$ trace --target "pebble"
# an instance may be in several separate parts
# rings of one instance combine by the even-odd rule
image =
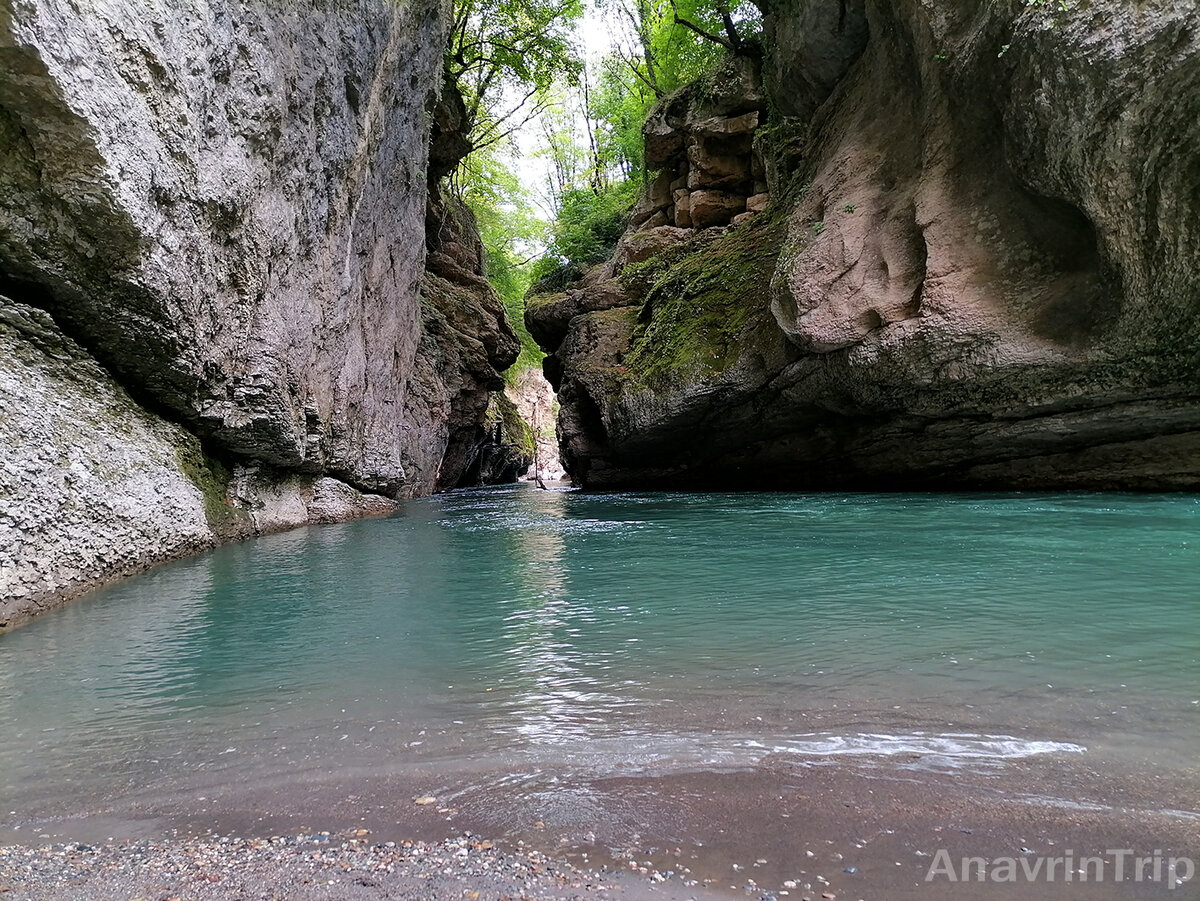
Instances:
[[[371,844],[363,838],[369,830],[353,829],[341,834],[320,833],[251,838],[211,836],[203,840],[156,841],[142,840],[94,846],[76,843],[0,847],[0,895],[43,901],[71,901],[83,898],[226,899],[250,897],[283,897],[274,891],[285,885],[341,885],[356,898],[412,898],[427,890],[434,897],[521,898],[531,901],[593,897],[614,887],[603,884],[604,874],[586,872],[527,848],[503,852],[474,834],[432,843],[409,841]],[[654,873],[654,882],[664,881],[670,875]],[[320,898],[343,896],[321,893]]]

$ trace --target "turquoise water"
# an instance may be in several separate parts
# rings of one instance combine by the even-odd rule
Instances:
[[[620,773],[751,766],[765,755],[941,768],[998,767],[1033,756],[1193,774],[1200,722],[1200,499],[1186,496],[588,494],[516,487],[458,493],[410,503],[395,517],[291,532],[228,547],[152,571],[0,638],[0,799],[9,824],[111,807],[128,794],[180,793],[199,772],[264,781],[415,766],[503,773],[553,767]]]

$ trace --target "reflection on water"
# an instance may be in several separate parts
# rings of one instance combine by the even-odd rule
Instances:
[[[228,547],[135,578],[0,639],[0,788],[15,799],[117,794],[181,772],[256,772],[265,778],[338,767],[395,768],[445,757],[528,769],[588,760],[595,770],[748,765],[768,754],[797,757],[920,755],[953,763],[1038,754],[1109,754],[1145,762],[1191,763],[1200,733],[1200,501],[1182,496],[601,495],[508,488],[413,501],[392,518],[301,530]]]

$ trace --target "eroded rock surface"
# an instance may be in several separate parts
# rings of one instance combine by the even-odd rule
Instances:
[[[779,41],[763,63],[773,120],[755,146],[762,155],[772,201],[751,220],[664,249],[621,274],[628,303],[588,308],[589,285],[575,286],[528,320],[545,324],[548,375],[561,386],[560,435],[569,472],[586,485],[1194,488],[1200,484],[1200,11],[1189,3],[1044,4],[932,5],[909,0],[869,0],[864,4],[777,4],[767,11],[767,34]],[[681,150],[667,128],[651,127],[647,158],[666,160]]]
[[[20,314],[72,351],[51,366],[29,329],[8,329],[6,338],[17,350],[0,360],[9,407],[21,405],[23,419],[5,418],[3,513],[15,551],[3,558],[5,610],[35,610],[113,576],[231,537],[391,509],[393,500],[456,484],[517,345],[497,299],[469,261],[452,258],[472,241],[459,232],[425,254],[430,185],[467,147],[452,97],[439,102],[445,9],[434,1],[337,0],[288,9],[266,2],[60,5],[49,0],[0,0],[0,290],[41,313]],[[120,428],[92,412],[92,387],[122,400]],[[137,480],[129,486],[103,461],[111,441]],[[92,535],[77,554],[60,535]],[[171,461],[180,441],[189,448],[185,465]],[[78,478],[50,470],[82,465]]]
[[[340,0],[281,16],[276,4],[104,4],[79,12],[47,2],[9,0],[0,16],[0,175],[5,198],[0,210],[0,267],[16,293],[48,309],[60,324],[123,382],[213,444],[237,456],[312,474],[330,472],[362,488],[389,494],[405,492],[410,469],[430,466],[421,433],[428,425],[404,409],[418,345],[429,124],[427,112],[439,88],[441,16],[438,4]]]
[[[313,522],[338,520],[393,510],[393,500],[364,494],[334,479],[287,475],[257,467],[239,467],[231,474],[205,456],[195,435],[142,409],[77,343],[65,336],[44,311],[0,298],[0,522],[0,628],[10,627],[104,582],[146,569],[150,565],[211,547],[218,542]]]
[[[766,112],[766,99],[762,91],[759,61],[751,57],[739,56],[728,59],[698,83],[687,86],[661,102],[651,113],[643,128],[647,167],[658,172],[631,214],[631,227],[641,231],[662,226],[699,229],[723,225],[748,211],[749,197],[762,210],[769,193],[762,156],[754,146],[755,134]]]

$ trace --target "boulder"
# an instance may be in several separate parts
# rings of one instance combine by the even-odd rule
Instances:
[[[734,190],[746,185],[750,178],[750,161],[748,152],[722,152],[723,149],[696,141],[689,145],[687,153],[690,165],[688,179],[688,190],[707,188]]]
[[[626,291],[618,280],[610,279],[586,288],[577,288],[555,295],[534,295],[527,298],[525,309],[525,323],[530,333],[541,346],[552,354],[567,336],[572,319],[586,313],[606,310],[629,305],[631,301]]]
[[[689,211],[693,227],[698,228],[727,224],[736,215],[746,210],[745,197],[715,190],[699,190],[691,192],[689,200]]]
[[[690,135],[708,138],[726,138],[737,136],[752,135],[759,125],[759,113],[755,111],[740,116],[730,117],[714,117],[688,123],[687,128]]]
[[[666,225],[642,231],[628,233],[622,237],[614,253],[612,262],[614,274],[618,274],[626,265],[643,261],[657,255],[667,248],[692,236],[688,230]]]
[[[672,203],[672,190],[671,185],[674,180],[670,172],[662,172],[652,180],[647,189],[647,196],[652,207],[655,211],[664,209]]]
[[[678,128],[667,121],[665,114],[655,115],[651,113],[642,129],[645,152],[645,164],[650,171],[667,167],[683,149],[684,135]]]
[[[746,209],[750,212],[759,212],[763,211],[767,208],[770,197],[769,193],[764,192],[748,197],[746,201]]]

